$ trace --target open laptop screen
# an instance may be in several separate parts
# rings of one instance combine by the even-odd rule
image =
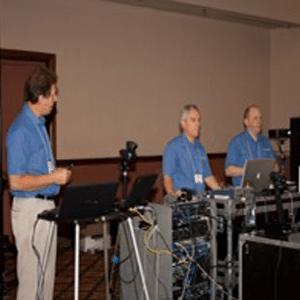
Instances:
[[[242,178],[241,187],[243,187],[249,183],[252,186],[255,193],[261,193],[265,190],[268,190],[270,186],[270,173],[273,171],[274,167],[275,160],[273,159],[249,159],[248,161],[247,159],[245,166],[245,170]]]
[[[58,213],[56,216],[56,221],[85,220],[91,219],[92,220],[103,215],[107,215],[113,210],[115,197],[117,190],[118,184],[117,182],[105,183],[100,182],[98,183],[76,184],[71,184],[67,186],[64,197],[61,203],[58,208]]]
[[[138,177],[134,183],[130,193],[128,199],[121,204],[120,209],[124,211],[131,207],[138,205],[146,205],[147,203],[148,197],[150,196],[152,187],[158,176],[158,174],[149,174],[147,175],[143,175]]]

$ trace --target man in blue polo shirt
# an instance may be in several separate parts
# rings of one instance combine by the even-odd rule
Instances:
[[[265,137],[261,134],[262,130],[262,113],[261,109],[258,105],[255,104],[248,106],[244,113],[244,119],[245,131],[239,134],[233,138],[229,144],[228,149],[227,155],[225,163],[225,172],[227,176],[232,177],[232,183],[236,186],[241,184],[241,181],[244,170],[245,163],[247,159],[256,159],[271,158],[276,159],[276,155],[268,138]],[[279,171],[279,166],[275,161],[274,168],[275,171]]]
[[[187,189],[196,194],[203,192],[206,183],[211,188],[219,188],[219,184],[214,177],[211,172],[206,151],[199,141],[199,137],[201,124],[201,116],[200,111],[196,105],[186,105],[181,112],[180,123],[181,134],[170,141],[165,148],[163,156],[163,169],[164,187],[167,194],[175,196],[180,196],[183,189]]]
[[[50,222],[41,220],[37,223],[37,215],[45,210],[54,208],[55,205],[53,199],[60,191],[60,185],[64,185],[70,180],[71,172],[66,168],[56,168],[48,134],[45,127],[45,116],[50,114],[57,100],[57,76],[44,67],[38,67],[31,75],[25,83],[25,101],[21,111],[11,125],[7,135],[6,143],[7,149],[7,167],[10,189],[13,196],[12,213],[12,226],[18,252],[17,261],[18,290],[17,295],[17,300],[31,300],[35,299],[52,300],[55,276],[56,250],[56,226],[50,226]],[[48,264],[45,271],[41,271],[40,264],[43,260],[43,256],[46,252],[46,244],[50,241]]]

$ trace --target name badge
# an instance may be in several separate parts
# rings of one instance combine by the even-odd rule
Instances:
[[[54,165],[52,161],[48,161],[48,168],[49,174],[53,173],[55,170]]]
[[[195,183],[199,183],[202,184],[203,182],[203,178],[202,174],[196,174],[194,175],[195,181]]]

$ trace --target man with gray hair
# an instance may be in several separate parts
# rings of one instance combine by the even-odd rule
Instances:
[[[186,105],[181,112],[180,119],[180,126],[181,134],[169,141],[164,151],[163,158],[163,169],[164,187],[167,194],[180,197],[182,190],[189,190],[196,194],[203,192],[206,184],[212,189],[219,188],[219,184],[211,172],[207,155],[205,150],[199,140],[199,137],[201,125],[201,113],[199,109],[196,105]]]

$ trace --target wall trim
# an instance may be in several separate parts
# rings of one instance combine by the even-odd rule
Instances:
[[[120,157],[112,157],[110,158],[96,158],[74,159],[58,159],[57,162],[57,166],[75,165],[78,166],[89,165],[110,164],[118,164],[120,161]],[[162,161],[162,156],[160,155],[156,155],[158,156],[145,156],[137,157],[136,162],[155,162]],[[226,153],[208,153],[208,158],[211,159],[225,158],[226,157]]]

